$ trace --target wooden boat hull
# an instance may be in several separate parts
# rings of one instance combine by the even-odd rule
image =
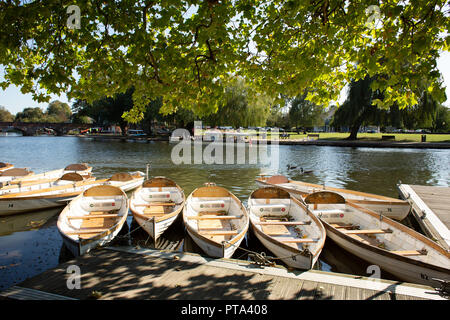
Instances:
[[[283,189],[271,186],[267,186],[253,191],[248,200],[248,208],[250,219],[250,225],[257,239],[271,252],[279,259],[290,267],[305,270],[313,268],[319,257],[324,245],[326,236],[326,231],[320,220],[301,202]]]
[[[220,245],[211,241],[207,241],[204,237],[199,236],[199,234],[187,227],[187,232],[192,239],[208,256],[216,258],[231,258],[234,253],[244,239],[245,233],[240,236],[232,245]]]
[[[373,194],[350,190],[323,186],[299,181],[291,182],[289,179],[289,186],[287,183],[279,184],[274,184],[266,182],[264,179],[256,179],[257,185],[262,186],[274,185],[283,189],[289,192],[295,197],[300,200],[309,194],[318,191],[330,191],[338,193],[346,199],[362,207],[383,215],[389,218],[401,221],[408,215],[411,209],[411,205],[406,201],[388,197]]]
[[[324,224],[327,231],[327,236],[331,239],[338,245],[345,250],[372,264],[377,266],[404,281],[412,283],[416,283],[435,287],[440,285],[437,281],[431,280],[434,278],[450,281],[450,270],[445,271],[440,268],[436,268],[431,265],[426,266],[418,265],[409,261],[402,260],[401,257],[391,257],[381,250],[376,250],[357,241],[343,236],[325,223]]]
[[[51,191],[52,188],[47,189],[30,191],[23,194],[30,194],[28,195],[21,195],[21,193],[13,194],[9,194],[4,197],[0,196],[0,216],[24,213],[32,211],[50,208],[60,207],[65,205],[85,190],[94,186],[105,185],[110,185],[118,187],[126,192],[134,189],[140,185],[144,179],[143,177],[137,178],[136,177],[128,181],[109,181],[108,179],[98,180],[90,180],[80,181],[75,183],[76,187],[74,189],[70,185],[62,185],[55,188],[68,188],[67,192],[56,194],[45,194]]]
[[[450,281],[450,253],[446,250],[425,236],[391,219],[359,206],[350,201],[346,201],[341,195],[332,192],[320,191],[309,195],[303,200],[321,220],[326,229],[328,237],[345,250],[372,264],[404,281],[432,286],[438,286],[439,282],[432,278],[436,278],[441,280]]]
[[[74,256],[82,255],[99,246],[102,246],[108,243],[118,235],[126,221],[128,215],[129,205],[127,197],[124,191],[119,188],[106,185],[94,186],[76,197],[66,206],[59,216],[57,224],[58,230],[62,238],[65,245]],[[102,214],[114,215],[113,223],[106,222],[107,218],[102,217]],[[86,237],[82,237],[81,232],[85,235],[88,230],[92,236]],[[95,219],[94,224],[90,224],[91,219]],[[99,210],[107,212],[93,212]],[[88,221],[88,226],[85,225],[85,221]],[[72,222],[78,220],[78,224]],[[113,213],[116,209],[117,214]],[[100,226],[97,224],[101,221]],[[93,227],[96,231],[92,231]]]
[[[238,248],[247,233],[249,226],[249,217],[246,209],[242,204],[240,200],[226,189],[209,184],[207,186],[198,188],[191,193],[186,201],[183,211],[183,220],[188,234],[192,239],[208,256],[216,258],[230,258]],[[214,221],[221,225],[200,227],[200,221]],[[230,218],[234,221],[225,227],[220,217]],[[221,239],[208,234],[209,229],[213,232],[219,232]],[[229,232],[233,233],[230,239],[224,240],[225,238],[230,236]],[[201,215],[201,211],[205,211],[205,216]]]
[[[136,222],[156,241],[164,232],[177,218],[183,208],[185,200],[185,196],[183,190],[173,181],[165,177],[154,177],[144,182],[133,194],[130,200],[130,209]],[[156,206],[163,211],[159,212],[146,213],[146,207],[150,208],[154,203],[153,210]],[[152,200],[156,194],[165,196],[160,200]],[[157,202],[161,202],[166,205],[156,205]]]
[[[60,207],[64,206],[80,193],[78,192],[72,193],[61,195],[42,197],[23,197],[0,199],[0,216],[4,216],[16,214],[45,209]]]
[[[134,217],[136,221],[154,240],[155,241],[170,227],[177,218],[179,214],[177,214],[166,219],[159,221],[155,218],[147,219],[134,215]]]
[[[13,165],[9,163],[0,163],[1,164],[3,164],[0,167],[0,172],[10,169],[14,168],[14,165]]]
[[[284,248],[272,240],[259,230],[251,223],[253,232],[258,240],[270,251],[277,257],[286,257],[291,256],[291,258],[283,258],[280,260],[290,267],[304,270],[308,270],[313,268],[319,257],[319,254],[315,255],[300,255],[295,253],[287,248]]]
[[[112,240],[118,235],[123,225],[122,223],[119,227],[115,228],[115,230],[108,234],[95,240],[79,242],[75,241],[64,234],[60,232],[64,244],[75,257],[83,255],[87,253],[91,250],[99,246],[103,246],[108,243]]]

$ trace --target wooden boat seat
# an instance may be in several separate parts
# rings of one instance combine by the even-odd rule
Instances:
[[[216,211],[212,212],[202,211],[197,214],[200,216],[208,215],[221,216],[226,215],[226,211]]]
[[[97,229],[85,230],[69,231],[65,232],[65,234],[70,235],[78,235],[95,234],[100,233],[109,230],[109,228],[99,228]]]
[[[317,214],[321,213],[324,214],[344,214],[345,212],[345,210],[339,209],[317,209],[312,211],[314,212],[312,213]]]
[[[82,220],[86,219],[90,219],[107,218],[118,218],[123,216],[116,214],[98,214],[96,215],[76,216],[67,216],[68,219],[74,219],[74,220],[78,219],[82,219]]]
[[[204,235],[237,235],[238,233],[238,231],[236,230],[228,230],[224,231],[220,230],[222,231],[199,231],[199,234]]]
[[[291,234],[291,231],[284,225],[262,225],[261,227],[263,232],[268,235],[271,236],[283,235],[287,235]]]
[[[423,255],[427,255],[428,252],[425,250],[402,250],[398,251],[389,251],[392,253],[398,254],[404,256],[414,256]]]
[[[343,229],[341,228],[348,229],[358,229],[359,227],[359,226],[351,224],[337,223],[335,224],[329,224],[333,227],[337,229]]]
[[[305,225],[310,225],[311,223],[311,221],[263,221],[261,222],[255,222],[256,225],[284,225],[288,226]]]
[[[276,239],[279,241],[285,243],[312,243],[317,242],[320,240],[318,239],[304,238],[298,239]]]
[[[163,215],[167,212],[166,211],[164,206],[148,206],[150,207],[146,207],[143,212],[145,216],[146,215]]]
[[[240,219],[244,216],[243,215],[235,216],[224,216],[218,215],[208,216],[204,215],[206,216],[188,216],[187,219],[198,220],[229,220]]]
[[[143,207],[160,206],[174,206],[177,204],[173,202],[152,202],[154,203],[140,204],[135,204],[136,207]]]
[[[343,233],[348,234],[379,234],[390,233],[394,232],[390,229],[369,229],[365,230],[342,230]]]
[[[286,222],[288,221],[288,217],[286,216],[275,216],[265,215],[260,217],[260,221],[263,222],[267,221],[267,220],[275,222],[286,221]]]

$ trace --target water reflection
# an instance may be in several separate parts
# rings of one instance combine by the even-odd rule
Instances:
[[[279,168],[274,168],[267,164],[248,164],[248,153],[251,147],[245,146],[246,164],[225,165],[188,164],[174,165],[171,159],[173,145],[166,142],[136,143],[104,141],[93,141],[71,137],[0,137],[0,160],[13,163],[18,167],[27,167],[36,172],[61,168],[71,163],[86,162],[93,166],[93,174],[99,178],[106,178],[119,171],[145,171],[147,162],[151,164],[150,176],[166,176],[176,181],[184,190],[186,196],[205,182],[213,182],[230,190],[245,204],[249,195],[257,186],[253,180],[260,174],[283,174],[293,179],[397,197],[396,184],[400,179],[403,183],[415,184],[449,186],[450,182],[449,168],[450,150],[353,148],[306,146],[279,146]],[[0,290],[73,258],[65,250],[56,226],[57,217],[61,209],[0,218]],[[164,248],[202,253],[186,234],[181,219],[177,220],[155,245],[143,230],[136,230],[137,225],[130,216],[115,244]],[[356,257],[347,253],[328,240],[316,267],[325,270],[342,272],[367,276],[367,264]],[[249,231],[241,248],[261,252],[266,250]],[[245,250],[237,249],[233,258],[248,259]],[[300,166],[307,170],[312,170],[312,174],[301,174]],[[298,167],[292,170],[287,169],[288,164]],[[389,277],[382,272],[384,278]]]

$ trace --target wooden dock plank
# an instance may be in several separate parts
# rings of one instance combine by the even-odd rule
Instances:
[[[178,252],[164,252],[147,249],[124,249],[98,249],[76,259],[65,263],[21,283],[20,287],[76,299],[89,299],[93,291],[101,292],[100,299],[160,299],[164,300],[189,299],[205,300],[220,299],[224,300],[283,299],[291,300],[296,299],[387,299],[388,293],[369,288],[372,282],[338,274],[314,271],[294,272],[276,267],[267,267],[261,268],[246,261],[238,260],[204,258],[198,255]],[[67,288],[67,281],[70,275],[66,272],[69,265],[78,265],[81,270],[81,289],[71,290]],[[416,289],[399,290],[405,285],[385,284],[383,286],[392,286],[404,294],[401,298],[416,299],[411,293]],[[360,283],[362,287],[354,287]],[[433,295],[431,299],[437,298]]]
[[[412,214],[424,233],[433,240],[437,241],[442,246],[449,251],[450,247],[450,191],[450,187],[441,187],[414,185],[399,184],[397,187],[401,197],[409,202],[412,206]]]

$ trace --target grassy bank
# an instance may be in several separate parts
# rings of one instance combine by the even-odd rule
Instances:
[[[357,140],[366,141],[394,141],[392,140],[382,140],[383,135],[395,135],[395,141],[402,142],[421,142],[421,138],[422,134],[418,133],[419,134],[410,134],[400,133],[396,134],[384,133],[358,133]],[[341,140],[346,139],[349,135],[349,133],[319,133],[319,140]],[[426,142],[446,142],[450,143],[450,134],[426,134]],[[291,132],[289,138],[294,140],[307,138],[307,134],[298,134],[294,132]],[[270,138],[270,135],[267,137]]]

